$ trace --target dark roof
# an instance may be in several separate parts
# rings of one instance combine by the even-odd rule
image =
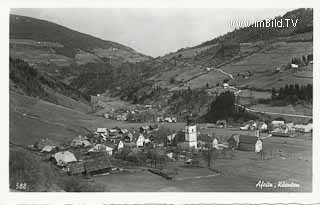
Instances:
[[[87,161],[86,160],[84,164],[86,171],[87,172],[91,172],[98,171],[104,169],[111,168],[112,166],[110,161],[108,157],[106,156],[101,156],[101,157],[89,159]]]
[[[69,163],[67,164],[67,168],[69,168],[69,170],[70,174],[74,175],[75,174],[80,174],[84,172],[85,172],[85,170],[84,165],[82,161],[80,161],[78,162]]]
[[[258,138],[256,136],[240,135],[239,138],[239,143],[243,143],[254,144],[258,141]]]

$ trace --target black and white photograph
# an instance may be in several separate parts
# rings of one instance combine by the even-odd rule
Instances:
[[[12,7],[7,15],[9,19],[9,60],[8,64],[9,112],[8,189],[10,193],[21,192],[239,192],[313,193],[313,156],[314,152],[313,93],[313,40],[314,8],[289,6],[281,8],[89,8],[22,8]]]

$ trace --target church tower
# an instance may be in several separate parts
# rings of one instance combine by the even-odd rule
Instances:
[[[190,118],[188,118],[187,123],[187,125],[185,127],[185,141],[189,148],[193,148],[197,149],[197,133],[196,126],[195,124],[191,122]]]

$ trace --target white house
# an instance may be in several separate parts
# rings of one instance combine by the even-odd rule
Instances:
[[[118,144],[117,150],[118,149],[119,150],[124,148],[124,144],[122,140],[120,140]]]
[[[291,64],[291,68],[299,68],[299,65],[295,64]]]
[[[137,139],[136,142],[137,147],[143,147],[144,146],[145,138],[142,134],[140,134]]]
[[[97,133],[107,133],[107,128],[97,128]]]
[[[190,126],[190,124],[185,126],[185,141],[187,144],[189,148],[197,148],[197,134],[196,125],[192,124]]]
[[[218,141],[217,138],[214,138],[212,142],[212,147],[216,149],[219,149]]]
[[[296,124],[295,126],[295,130],[299,132],[303,132],[307,133],[312,131],[312,123],[307,123],[309,124]]]
[[[58,166],[64,166],[68,163],[77,161],[77,160],[73,153],[72,153],[68,151],[63,151],[61,152],[55,153],[53,156],[53,157],[55,160]]]
[[[113,149],[114,149],[113,147],[101,144],[96,144],[94,147],[87,151],[90,152],[105,152],[110,155],[112,155]]]
[[[270,123],[274,126],[280,126],[285,124],[285,122],[283,121],[279,121],[275,120]]]
[[[266,131],[268,129],[268,125],[264,122],[260,122],[259,125],[259,130]]]
[[[173,134],[167,136],[167,141],[168,139],[169,144],[173,144],[172,143],[177,133],[173,133]]]

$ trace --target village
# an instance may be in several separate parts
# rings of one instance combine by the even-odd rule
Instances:
[[[80,135],[68,142],[62,143],[46,138],[40,140],[28,146],[28,149],[41,155],[44,159],[58,167],[61,171],[70,176],[75,175],[79,176],[100,177],[111,175],[117,176],[117,174],[135,169],[139,169],[146,170],[167,180],[191,179],[199,177],[215,177],[224,173],[213,165],[217,159],[232,159],[240,153],[247,153],[261,160],[267,159],[269,154],[274,155],[274,149],[264,145],[270,139],[284,139],[288,141],[295,138],[302,140],[311,140],[301,136],[311,136],[312,132],[312,122],[305,124],[296,124],[282,120],[274,120],[268,123],[255,121],[252,120],[239,127],[234,127],[227,124],[226,120],[220,120],[215,124],[211,123],[203,124],[195,124],[190,116],[186,123],[179,123],[185,128],[175,131],[166,128],[170,123],[163,122],[149,125],[143,125],[139,127],[130,129],[118,127],[99,127],[90,134]],[[280,153],[280,158],[285,160],[284,153]]]

